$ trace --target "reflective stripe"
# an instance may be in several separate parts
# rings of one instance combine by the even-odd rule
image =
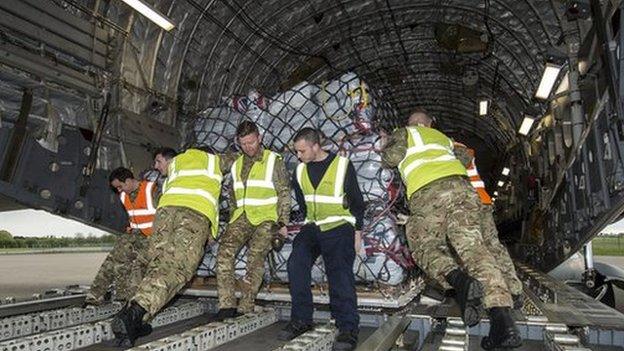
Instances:
[[[264,182],[273,184],[272,183],[272,177],[274,170],[277,155],[275,153],[271,152],[270,151],[267,164]],[[249,180],[248,181],[248,186],[252,186]]]
[[[342,196],[341,195],[343,191],[343,187],[346,173],[348,163],[348,159],[343,157],[337,156],[335,157],[339,157],[336,175],[334,193],[334,197],[338,197],[342,199]]]
[[[421,137],[419,132],[414,128],[407,128],[407,129],[410,133],[411,134],[414,141],[416,147],[422,147],[424,144]]]
[[[304,163],[300,163],[297,167],[296,170],[297,176],[297,180],[300,186],[301,186],[302,182],[302,178],[303,172],[305,165]]]
[[[153,210],[155,214],[155,212],[156,210],[153,205],[152,193],[152,189],[154,185],[154,182],[149,182],[147,183],[146,192],[146,205],[148,210]]]
[[[405,157],[400,162],[398,165],[399,168],[401,168],[403,164],[408,158],[410,156],[418,153],[425,152],[431,150],[445,151],[450,154],[452,154],[452,150],[450,150],[447,148],[441,145],[437,144],[426,144],[428,145],[424,145],[411,147],[406,150]]]
[[[237,201],[237,207],[250,206],[263,206],[268,205],[277,204],[279,198],[275,197],[270,197],[272,198],[262,199],[253,199],[249,198],[238,200]]]
[[[169,181],[173,181],[175,179],[179,177],[205,176],[216,180],[220,182],[222,179],[222,177],[210,172],[211,171],[205,170],[182,170],[174,172],[169,178]]]
[[[167,179],[168,182],[172,182],[175,178],[182,177],[205,176],[221,183],[223,177],[215,173],[216,156],[211,154],[207,154],[208,162],[207,169],[202,169],[184,170],[176,171],[175,157],[170,164],[171,172]]]
[[[141,223],[138,224],[133,222],[130,222],[130,226],[131,228],[140,229],[145,229],[150,228],[153,226],[153,222],[149,222]]]
[[[436,162],[447,161],[451,161],[457,159],[452,155],[444,155],[431,159],[422,159],[413,161],[405,168],[404,173],[404,177],[407,178],[410,173],[417,168],[427,163]]]
[[[469,177],[478,176],[479,176],[479,175],[476,169],[472,168],[468,169],[467,170],[467,174]]]
[[[342,221],[346,221],[354,225],[355,225],[355,218],[352,216],[330,216],[322,220],[320,220],[314,221],[315,224],[320,225],[337,222]]]
[[[153,215],[156,213],[156,209],[140,209],[138,210],[128,210],[127,212],[130,217],[135,216],[140,216]]]
[[[472,186],[476,188],[485,188],[484,182],[482,181],[471,181]]]
[[[324,203],[329,204],[343,204],[343,197],[341,196],[334,197],[330,196],[318,195],[311,194],[309,195],[305,195],[304,197],[306,202]]]
[[[120,194],[120,199],[123,205],[124,203],[125,205],[125,199],[126,195],[125,192],[122,191]]]
[[[192,189],[176,187],[173,187],[166,190],[164,194],[169,195],[196,195],[204,198],[211,202],[213,205],[217,206],[217,202],[215,198],[208,192],[204,190],[200,189]]]

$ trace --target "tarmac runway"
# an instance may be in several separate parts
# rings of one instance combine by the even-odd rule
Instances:
[[[29,297],[36,293],[41,293],[47,289],[62,288],[68,285],[77,284],[89,285],[95,276],[99,267],[107,255],[107,252],[95,252],[91,253],[68,253],[46,254],[22,254],[0,255],[0,299],[7,296],[22,297]],[[596,256],[596,260],[613,264],[624,268],[624,257],[605,256]],[[624,291],[616,291],[616,298],[619,310],[624,312]]]
[[[29,297],[35,293],[39,293],[52,288],[62,288],[68,285],[77,284],[90,284],[107,254],[106,252],[95,252],[91,253],[68,253],[46,254],[22,254],[0,255],[0,297],[12,296],[16,297]]]

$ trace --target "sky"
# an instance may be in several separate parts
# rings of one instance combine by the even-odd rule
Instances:
[[[85,225],[77,221],[66,219],[62,217],[50,214],[44,211],[38,210],[19,210],[15,211],[0,212],[0,230],[8,230],[13,236],[36,237],[48,236],[63,237],[74,237],[76,234],[80,233],[86,236],[90,234],[96,236],[100,236],[107,233],[97,228]]]
[[[621,220],[617,222],[608,226],[603,229],[602,233],[624,233],[624,220]]]

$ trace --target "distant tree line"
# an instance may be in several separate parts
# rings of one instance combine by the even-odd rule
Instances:
[[[97,237],[90,234],[86,236],[82,234],[78,234],[74,237],[54,237],[50,236],[46,237],[30,237],[14,236],[9,232],[5,230],[0,230],[0,248],[50,248],[73,247],[83,247],[106,246],[110,246],[114,243],[115,235],[109,234]]]

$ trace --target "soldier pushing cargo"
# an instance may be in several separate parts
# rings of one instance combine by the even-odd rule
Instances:
[[[427,274],[445,287],[454,287],[465,325],[474,326],[479,322],[483,302],[490,316],[491,324],[489,335],[483,338],[481,346],[485,349],[500,347],[517,347],[521,345],[521,338],[511,314],[512,298],[498,265],[486,247],[481,232],[480,205],[475,191],[468,180],[466,169],[453,154],[453,141],[437,130],[430,128],[432,121],[424,110],[418,109],[409,118],[407,127],[396,130],[391,136],[382,153],[382,161],[386,167],[398,167],[406,188],[411,215],[406,226],[407,237],[416,262]]]
[[[101,304],[110,285],[115,284],[115,300],[127,302],[134,294],[143,277],[147,264],[145,256],[149,237],[153,231],[153,223],[158,201],[157,187],[154,182],[142,181],[134,178],[133,174],[129,169],[121,167],[112,171],[109,177],[110,185],[119,193],[121,202],[127,212],[129,223],[125,233],[118,236],[115,245],[104,261],[92,283],[85,300],[85,304],[97,305]]]

